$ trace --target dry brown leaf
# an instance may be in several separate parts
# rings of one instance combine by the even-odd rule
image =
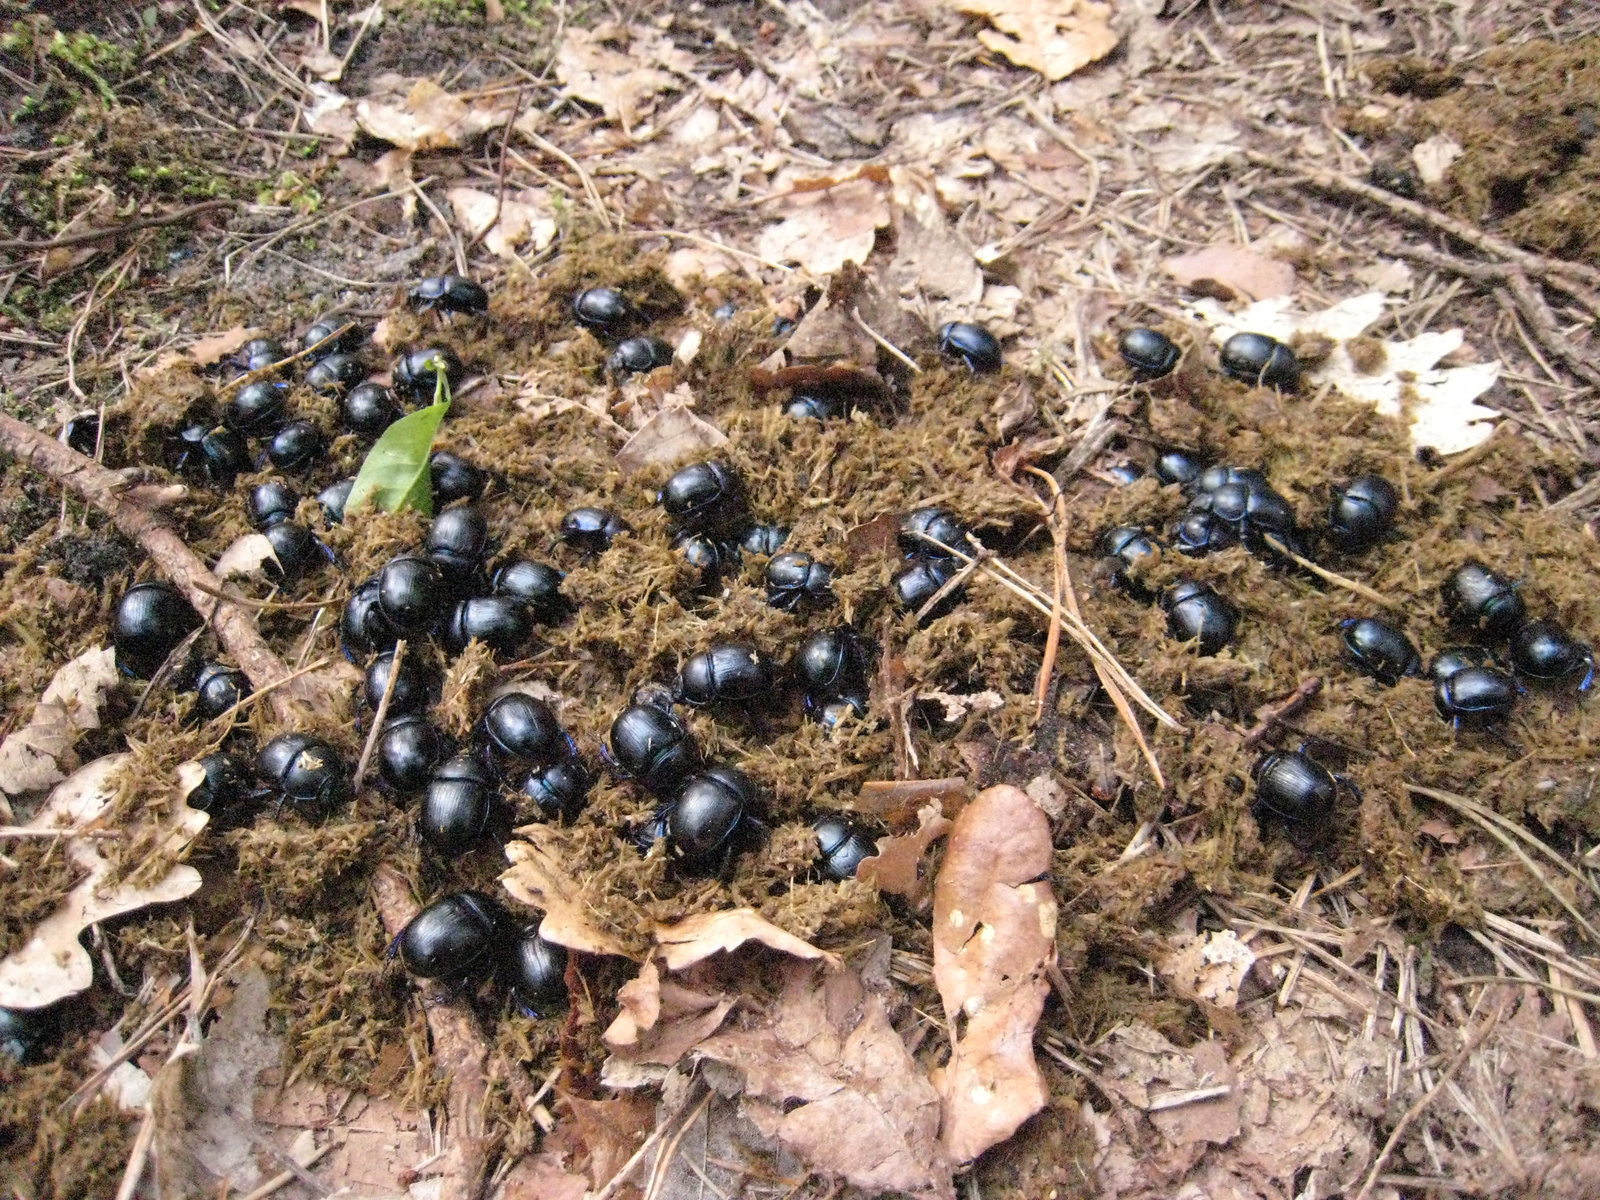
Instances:
[[[663,980],[654,960],[645,963],[638,977],[621,986],[617,994],[620,1011],[602,1037],[616,1057],[631,1063],[670,1067],[719,1028],[737,998],[717,992],[702,991],[671,979]]]
[[[265,578],[265,566],[270,563],[275,567],[281,567],[271,542],[261,533],[242,534],[225,548],[213,568],[213,573],[220,581],[235,578]]]
[[[314,82],[308,85],[313,98],[302,110],[301,117],[310,131],[328,140],[323,143],[323,150],[332,157],[339,158],[348,153],[358,131],[355,106],[348,97],[324,83]]]
[[[931,882],[921,870],[921,863],[929,845],[952,829],[952,823],[944,817],[938,800],[919,809],[919,828],[913,833],[877,839],[878,854],[863,859],[858,869],[857,878],[873,883],[882,891],[905,896],[914,903],[920,903],[928,893]]]
[[[867,993],[853,972],[791,962],[784,971],[784,991],[768,1022],[718,1033],[701,1044],[699,1054],[737,1069],[744,1077],[745,1099],[741,1109],[764,1133],[778,1138],[813,1170],[843,1176],[850,1184],[871,1192],[896,1191],[936,1200],[954,1200],[949,1163],[937,1139],[939,1101],[887,1018],[880,996]]]
[[[932,175],[898,165],[891,169],[895,255],[886,272],[894,287],[905,297],[920,295],[941,301],[940,310],[947,310],[945,319],[968,318],[970,307],[978,303],[984,292],[983,275],[970,244],[950,223],[935,192]]]
[[[879,185],[868,178],[855,178],[818,191],[796,191],[783,199],[784,220],[763,230],[756,245],[759,255],[772,261],[797,263],[804,269],[819,276],[835,273],[847,263],[863,263],[873,248],[877,229],[889,225],[890,211]]]
[[[1220,1007],[1233,1008],[1238,1004],[1240,984],[1255,961],[1255,956],[1231,928],[1176,940],[1173,950],[1156,964],[1159,972],[1168,978],[1180,994],[1198,997]]]
[[[1249,248],[1228,243],[1212,245],[1198,251],[1165,259],[1162,266],[1181,286],[1193,288],[1203,280],[1219,284],[1232,295],[1255,300],[1292,294],[1295,280],[1294,268],[1289,263],[1266,257]]]
[[[573,1118],[579,1140],[588,1149],[590,1178],[596,1188],[604,1186],[628,1160],[655,1125],[655,1103],[651,1097],[629,1095],[607,1100],[590,1100],[564,1094],[561,1099]]]
[[[617,452],[615,458],[619,470],[626,476],[654,465],[669,465],[681,459],[715,449],[727,444],[728,438],[716,427],[693,413],[685,404],[673,404],[657,411],[639,428]]]
[[[454,187],[445,192],[459,226],[470,236],[476,238],[481,234],[485,247],[500,257],[513,257],[518,246],[529,242],[533,251],[542,251],[555,239],[558,229],[555,220],[548,216],[548,197],[541,192],[525,189],[507,193],[497,208],[495,195],[469,187]]]
[[[0,745],[0,791],[13,795],[40,790],[58,783],[78,764],[72,749],[81,733],[99,727],[99,714],[108,692],[120,683],[112,648],[91,648],[61,667],[47,686],[27,724],[9,734]]]
[[[499,1193],[501,1200],[583,1200],[588,1190],[585,1178],[568,1171],[558,1156],[546,1150],[534,1155],[528,1155],[518,1160],[504,1180]]]
[[[1108,55],[1119,43],[1110,23],[1112,6],[1102,0],[949,0],[960,12],[988,17],[997,29],[979,31],[979,39],[991,50],[1004,55],[1017,65],[1038,71],[1053,83]]]
[[[669,971],[680,971],[717,953],[731,951],[753,940],[779,952],[803,959],[819,959],[832,964],[838,961],[837,957],[777,927],[750,908],[738,908],[714,913],[695,915],[670,925],[658,925],[655,934],[662,960]]]
[[[388,73],[375,79],[370,95],[356,103],[355,116],[358,126],[372,137],[413,152],[463,147],[488,130],[504,123],[508,114],[509,99],[502,97],[479,98],[470,103],[444,90],[430,78],[413,81]]]
[[[1048,1093],[1033,1054],[1033,1035],[1048,989],[1044,968],[1055,961],[1056,904],[1048,882],[1053,847],[1048,820],[1025,792],[1007,784],[983,790],[956,819],[934,890],[934,979],[952,1027],[966,1029],[955,1038],[949,1063],[932,1075],[945,1107],[940,1139],[954,1162],[966,1162],[1005,1139],[1047,1102]]]
[[[226,331],[202,336],[186,350],[187,357],[198,366],[211,366],[237,351],[249,340],[262,336],[263,329],[236,326]]]
[[[0,963],[0,1007],[37,1009],[82,991],[93,983],[93,965],[78,936],[91,925],[159,903],[168,903],[191,895],[202,883],[198,870],[176,862],[158,882],[142,887],[125,881],[107,888],[106,876],[113,865],[101,855],[95,838],[68,836],[63,851],[85,875],[54,913],[42,920],[24,944]],[[111,778],[133,760],[130,753],[105,756],[86,765],[58,785],[27,827],[36,830],[78,829],[96,820],[112,800],[116,790]],[[204,770],[192,761],[179,767],[180,785],[160,820],[165,836],[159,850],[166,855],[180,855],[207,824],[208,814],[192,809],[182,800],[204,779]]]
[[[501,885],[517,900],[546,912],[538,930],[544,938],[574,950],[596,954],[633,957],[622,943],[592,921],[580,900],[581,889],[560,867],[558,857],[542,843],[548,833],[546,826],[532,825],[515,831],[523,840],[514,840],[506,844],[505,853],[512,866],[500,876]]]
[[[382,154],[369,165],[354,158],[342,159],[339,165],[341,173],[352,181],[363,193],[370,194],[397,191],[403,193],[401,197],[402,209],[415,208],[416,196],[408,190],[412,177],[413,152],[399,148],[392,148]]]
[[[684,70],[693,65],[692,59],[676,51],[665,37],[653,31],[639,33],[624,50],[612,47],[623,31],[612,22],[591,31],[568,27],[556,56],[556,74],[569,95],[600,107],[608,118],[617,121],[628,134],[638,125],[646,102],[659,93],[681,87],[678,77],[651,64],[662,59]]]
[[[1117,1028],[1095,1047],[1106,1061],[1097,1079],[1109,1093],[1146,1112],[1159,1130],[1174,1144],[1200,1141],[1221,1144],[1240,1134],[1241,1096],[1224,1047],[1218,1042],[1202,1042],[1186,1050],[1176,1047],[1154,1029],[1141,1023]],[[1230,1089],[1225,1095],[1179,1103],[1189,1093],[1225,1086]]]

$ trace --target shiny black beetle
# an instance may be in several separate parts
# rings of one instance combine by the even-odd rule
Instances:
[[[443,639],[446,649],[452,654],[459,654],[475,639],[497,654],[512,655],[518,652],[532,633],[533,620],[528,608],[514,597],[489,595],[469,597],[455,605],[443,627]]]
[[[825,421],[847,416],[848,407],[843,395],[830,390],[814,389],[794,393],[785,406],[785,414],[792,419]]]
[[[338,524],[343,522],[345,508],[354,485],[354,478],[344,478],[333,483],[319,491],[316,497],[328,524]]]
[[[1198,490],[1190,506],[1191,513],[1207,512],[1227,526],[1237,540],[1254,551],[1268,547],[1265,538],[1271,537],[1291,551],[1298,552],[1299,538],[1294,510],[1286,499],[1264,482],[1248,479],[1234,479],[1209,490]]]
[[[825,629],[811,635],[803,642],[794,659],[792,670],[808,702],[863,694],[867,687],[868,650],[853,627],[841,625]]]
[[[208,813],[211,817],[210,828],[215,832],[247,823],[253,809],[252,768],[248,762],[228,752],[216,752],[198,760],[205,776],[185,798],[184,803],[192,809]]]
[[[631,526],[621,518],[603,509],[592,507],[581,507],[570,511],[561,518],[559,533],[561,539],[585,554],[599,554],[609,549],[616,537],[622,533],[631,531]]]
[[[279,362],[286,356],[282,346],[276,341],[270,338],[254,338],[245,342],[233,357],[233,364],[247,372],[262,370]]]
[[[585,289],[575,296],[572,307],[574,319],[581,325],[600,335],[614,337],[620,334],[636,317],[636,312],[623,295],[614,289],[603,287]]]
[[[459,855],[483,839],[494,826],[503,822],[505,808],[494,780],[483,765],[472,755],[462,754],[446,760],[434,769],[427,782],[419,810],[418,831],[423,841],[439,854],[446,856]]]
[[[1139,581],[1139,574],[1160,562],[1162,545],[1144,529],[1131,526],[1119,526],[1108,531],[1101,537],[1100,548],[1107,557],[1115,560],[1116,567],[1111,580],[1119,587],[1132,593],[1142,593],[1143,589]]]
[[[439,450],[430,455],[429,464],[431,493],[436,506],[440,507],[459,500],[475,501],[482,496],[488,485],[490,477],[488,472],[449,451]]]
[[[402,658],[398,672],[394,670],[394,650],[379,653],[368,666],[364,679],[364,698],[368,707],[376,711],[386,691],[390,693],[387,714],[393,716],[425,710],[435,700],[439,683],[432,670],[423,659],[418,646]]]
[[[19,1064],[31,1064],[42,1059],[44,1043],[56,1036],[59,1026],[55,1012],[48,1009],[27,1009],[0,1007],[0,1059],[10,1059]]]
[[[340,352],[327,355],[321,358],[308,369],[305,378],[306,385],[318,394],[335,395],[340,394],[360,383],[367,377],[367,366],[357,354]]]
[[[248,503],[249,516],[253,527],[263,530],[278,523],[292,520],[297,510],[300,498],[292,486],[283,480],[269,479],[252,489]]]
[[[784,552],[769,560],[765,575],[768,604],[785,612],[797,612],[803,607],[823,607],[833,603],[835,598],[832,591],[833,568],[804,552]]]
[[[1326,840],[1330,831],[1341,780],[1303,751],[1272,751],[1258,759],[1252,770],[1256,793],[1251,811],[1261,825],[1273,820],[1282,824],[1294,844],[1301,849],[1313,848]]]
[[[1156,475],[1164,485],[1178,485],[1186,488],[1196,481],[1205,468],[1201,460],[1186,450],[1172,447],[1158,455],[1154,468]]]
[[[374,576],[357,585],[342,610],[340,621],[340,644],[345,657],[353,663],[360,663],[377,651],[392,647],[401,635],[384,615],[379,599],[379,577]]]
[[[528,772],[574,756],[574,745],[550,705],[534,696],[521,692],[509,692],[490,702],[474,733],[488,763],[506,780],[519,779]]]
[[[435,767],[450,754],[450,740],[421,713],[405,713],[385,721],[375,751],[381,780],[394,792],[402,795],[416,792],[425,786]]]
[[[1300,379],[1300,366],[1295,354],[1288,346],[1269,336],[1250,332],[1234,334],[1225,342],[1220,353],[1220,365],[1225,374],[1248,384],[1289,392],[1298,391]]]
[[[350,324],[337,317],[324,317],[309,327],[302,339],[302,350],[308,350],[317,347],[312,359],[317,360],[336,353],[351,353],[359,347],[365,338],[364,332],[357,324]]]
[[[1215,654],[1231,641],[1237,631],[1238,611],[1208,585],[1192,579],[1178,581],[1163,597],[1162,603],[1167,612],[1168,630],[1180,642],[1198,641],[1198,653],[1207,656]]]
[[[917,558],[892,578],[891,585],[897,603],[906,611],[917,613],[943,589],[958,573],[960,568],[952,558]],[[958,587],[948,592],[941,601],[921,619],[925,622],[929,622],[954,610],[962,597],[963,589]]]
[[[421,910],[397,936],[390,953],[397,953],[404,968],[413,976],[458,984],[486,977],[495,965],[497,949],[511,918],[488,896],[468,891],[446,895]]]
[[[1393,526],[1401,501],[1397,489],[1385,479],[1374,475],[1365,475],[1353,480],[1336,494],[1330,506],[1328,521],[1329,536],[1338,547],[1347,551],[1364,550],[1377,543]]]
[[[1192,510],[1186,513],[1172,532],[1173,543],[1181,553],[1193,556],[1201,556],[1231,548],[1239,544],[1237,532],[1234,526],[1211,511],[1201,510]]]
[[[481,510],[471,504],[440,511],[431,522],[424,546],[425,555],[440,567],[448,588],[458,597],[480,589],[482,567],[491,550],[488,523]]]
[[[211,661],[202,666],[196,680],[195,716],[202,721],[215,719],[231,709],[252,693],[251,681],[242,671],[219,662]]]
[[[429,559],[414,555],[402,555],[390,560],[378,573],[378,601],[386,622],[401,636],[414,637],[430,631],[447,615],[446,606],[449,592],[438,566]]]
[[[266,457],[277,469],[293,473],[309,471],[325,456],[326,442],[317,426],[309,420],[296,420],[285,425],[273,436],[267,448]]]
[[[944,509],[930,506],[914,510],[902,520],[897,535],[898,546],[908,558],[920,557],[949,559],[955,557],[949,552],[953,549],[964,554],[970,551],[966,527]]]
[[[619,343],[605,359],[605,369],[611,375],[619,378],[632,374],[643,374],[671,364],[674,358],[674,349],[661,339],[650,336],[639,336],[625,339]]]
[[[535,619],[546,622],[558,620],[566,611],[567,603],[560,590],[566,575],[553,567],[533,560],[519,559],[501,565],[494,574],[491,586],[494,594],[508,596],[522,602]]]
[[[760,818],[761,795],[753,780],[737,768],[718,765],[690,777],[664,815],[667,849],[686,873],[699,876],[724,875],[736,855],[751,847],[767,829]]]
[[[181,428],[168,440],[166,449],[171,469],[190,479],[220,489],[231,487],[238,475],[253,469],[248,449],[241,435],[225,426],[210,428],[203,424],[190,424]]]
[[[110,628],[117,665],[124,673],[140,679],[151,679],[172,653],[201,623],[201,618],[183,595],[169,585],[159,581],[136,584],[121,597],[113,613]]]
[[[545,820],[569,823],[577,819],[586,804],[588,794],[593,785],[593,777],[582,761],[574,757],[564,759],[530,772],[522,782],[521,792],[534,801]]]
[[[770,697],[774,686],[774,673],[771,660],[756,647],[743,643],[718,643],[694,654],[684,663],[675,683],[674,698],[694,706],[739,704],[744,705]]]
[[[566,1004],[569,994],[564,980],[569,952],[559,944],[546,940],[539,934],[536,922],[522,927],[500,950],[497,977],[526,1015],[535,1017],[548,1015]]]
[[[1565,628],[1552,621],[1538,620],[1522,624],[1511,637],[1508,658],[1517,676],[1542,684],[1559,685],[1567,683],[1581,671],[1583,675],[1576,688],[1581,691],[1587,690],[1592,682],[1595,668],[1593,652],[1589,646],[1576,640]]]
[[[403,415],[403,411],[390,390],[377,382],[361,382],[346,393],[341,402],[341,418],[344,426],[354,432],[377,436]]]
[[[335,747],[323,738],[303,733],[288,733],[273,739],[261,750],[256,762],[256,772],[270,795],[276,796],[281,804],[287,802],[313,819],[325,816],[328,810],[350,797],[351,783],[350,773],[343,757]]]
[[[247,385],[237,391],[223,408],[223,424],[245,437],[260,437],[273,433],[288,420],[288,385],[281,382],[259,381]]]
[[[488,294],[482,286],[461,275],[447,274],[442,276],[426,278],[410,289],[407,295],[408,307],[417,312],[431,311],[435,312],[478,315],[488,312]]]
[[[736,544],[705,533],[685,530],[677,534],[673,541],[673,550],[682,555],[686,563],[700,573],[702,586],[715,587],[726,573],[736,570],[741,562],[741,554]]]
[[[61,435],[61,440],[71,449],[87,457],[94,457],[102,433],[98,412],[87,412],[73,416],[66,422]]]
[[[1519,693],[1515,679],[1495,667],[1474,664],[1470,654],[1457,651],[1437,656],[1430,668],[1435,682],[1435,704],[1440,716],[1458,729],[1481,730],[1505,720],[1510,716]]]
[[[622,777],[634,780],[658,798],[668,800],[675,796],[686,778],[700,766],[701,760],[698,748],[687,726],[658,696],[636,697],[634,702],[620,713],[611,726],[605,757]]]
[[[998,340],[986,329],[979,325],[965,322],[950,322],[940,327],[936,335],[939,351],[945,357],[962,361],[973,374],[997,373],[1002,367],[1002,351]]]
[[[1119,353],[1138,381],[1145,382],[1152,381],[1168,374],[1176,367],[1181,357],[1181,351],[1171,338],[1156,330],[1144,327],[1139,327],[1127,330],[1118,341]]]
[[[787,528],[774,524],[756,524],[749,527],[742,535],[739,544],[744,552],[754,555],[770,556],[777,553],[787,540],[789,533]]]
[[[862,861],[879,853],[875,840],[866,829],[842,815],[830,815],[818,819],[812,826],[819,844],[817,868],[824,877],[840,882],[854,878]]]
[[[397,359],[392,370],[393,387],[396,393],[412,402],[432,403],[438,391],[438,380],[442,375],[445,385],[444,394],[446,398],[453,396],[464,375],[464,365],[452,349],[442,346],[429,346],[408,351]]]
[[[1401,678],[1421,674],[1421,659],[1417,649],[1401,630],[1381,620],[1367,617],[1346,619],[1340,626],[1344,646],[1351,661],[1363,672],[1385,686],[1394,687]]]
[[[706,461],[687,465],[669,478],[659,494],[658,501],[675,528],[702,532],[723,533],[740,523],[745,515],[744,504],[738,477],[730,467],[719,461]]]
[[[1496,640],[1505,640],[1526,618],[1526,608],[1515,584],[1476,560],[1465,563],[1441,585],[1441,603],[1444,616],[1457,627],[1476,631]]]

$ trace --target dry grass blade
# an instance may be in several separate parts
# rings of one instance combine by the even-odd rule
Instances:
[[[402,666],[408,643],[402,638],[397,641],[392,655],[383,693],[379,701],[368,736],[362,751],[353,779],[353,790],[358,793],[362,790],[371,758],[385,722],[392,697],[398,687]]]
[[[1398,610],[1404,608],[1401,603],[1380,593],[1366,585],[1333,572],[1294,552],[1271,535],[1262,534],[1263,541],[1275,551],[1326,582],[1349,591],[1361,597],[1391,610]]]
[[[1491,822],[1536,850],[1600,898],[1600,884],[1524,828],[1489,808],[1458,794],[1407,782],[1407,791],[1427,797],[1481,821]]]

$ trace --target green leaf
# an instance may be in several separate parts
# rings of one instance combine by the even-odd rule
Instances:
[[[438,400],[430,406],[416,411],[394,422],[380,436],[360,468],[345,507],[347,515],[370,503],[381,511],[393,512],[412,507],[425,515],[432,515],[432,503],[429,458],[435,434],[449,406],[449,400]]]

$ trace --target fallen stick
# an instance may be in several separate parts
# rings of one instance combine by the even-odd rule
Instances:
[[[159,215],[66,235],[50,240],[10,239],[0,240],[0,252],[25,253],[90,244],[98,241],[114,239],[131,233],[176,223],[204,212],[237,207],[240,202],[235,200],[211,200]]]

